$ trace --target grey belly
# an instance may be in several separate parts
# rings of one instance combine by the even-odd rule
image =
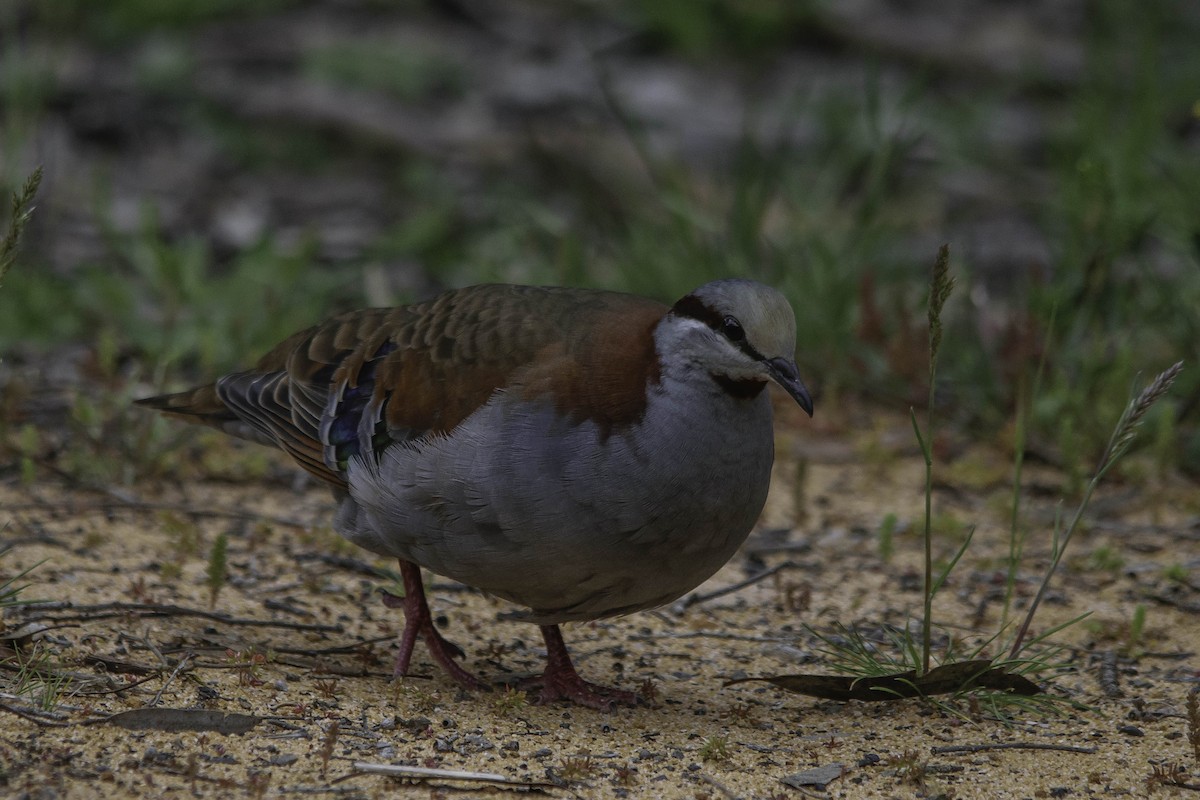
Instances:
[[[340,533],[372,551],[402,558],[530,609],[520,617],[544,623],[601,618],[657,606],[677,598],[708,578],[731,558],[755,524],[765,501],[772,458],[770,416],[742,428],[709,433],[688,430],[679,435],[649,436],[634,429],[602,439],[594,425],[569,426],[548,407],[539,414],[514,415],[501,405],[480,411],[451,435],[415,446],[394,445],[374,464],[358,462],[351,468],[351,497],[343,500],[337,523]]]

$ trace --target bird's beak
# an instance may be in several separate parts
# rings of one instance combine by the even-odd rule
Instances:
[[[764,362],[772,379],[794,398],[801,408],[811,417],[814,411],[813,402],[809,393],[800,378],[796,364],[792,361],[781,357],[769,359]]]

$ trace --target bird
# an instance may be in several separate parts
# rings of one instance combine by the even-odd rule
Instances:
[[[421,568],[509,601],[520,609],[504,616],[538,625],[548,651],[545,670],[518,685],[541,703],[564,701],[603,710],[638,704],[636,693],[586,681],[577,673],[561,634],[560,623],[613,617],[664,605],[692,590],[728,562],[752,530],[765,504],[775,449],[768,383],[775,382],[811,417],[814,404],[795,363],[796,319],[785,295],[761,282],[730,277],[703,284],[669,306],[634,294],[581,288],[488,284],[450,290],[419,304],[347,312],[288,337],[246,369],[189,390],[135,401],[169,415],[282,449],[302,468],[330,486],[335,500],[334,529],[357,546],[398,561],[405,595],[384,597],[406,617],[393,675],[407,676],[417,638],[456,684],[478,691],[491,687],[458,663],[465,653],[435,627],[425,596]]]

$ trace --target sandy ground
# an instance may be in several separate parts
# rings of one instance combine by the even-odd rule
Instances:
[[[1185,695],[1200,682],[1200,502],[1194,487],[1161,479],[1103,492],[1034,626],[1038,631],[1089,610],[1092,616],[1055,637],[1068,648],[1050,691],[1089,708],[1063,706],[1057,715],[1018,710],[1002,723],[977,703],[957,701],[955,715],[920,701],[849,703],[813,700],[759,682],[721,688],[728,677],[829,671],[829,660],[807,628],[903,626],[920,611],[921,470],[903,421],[865,417],[822,432],[790,418],[779,425],[780,458],[765,519],[737,559],[697,591],[702,595],[787,563],[774,576],[723,596],[621,619],[565,627],[564,635],[585,677],[652,694],[646,706],[607,714],[580,708],[532,705],[516,692],[461,692],[430,664],[420,644],[409,679],[388,680],[402,618],[379,601],[387,580],[362,572],[362,565],[390,566],[343,543],[328,529],[330,505],[322,489],[213,479],[184,486],[135,486],[118,494],[70,489],[56,481],[0,484],[4,576],[33,566],[24,596],[73,605],[10,610],[4,624],[10,633],[35,621],[47,630],[8,643],[0,672],[0,785],[10,797],[428,797],[533,792],[559,797],[1040,797],[1193,796],[1192,790],[1154,783],[1154,771],[1200,785],[1200,770],[1185,718]],[[936,507],[943,526],[978,525],[972,547],[938,598],[934,615],[968,646],[985,639],[1000,623],[1009,475],[1006,458],[983,447],[961,448],[941,471]],[[537,672],[544,654],[534,627],[496,620],[505,605],[431,576],[431,604],[447,636],[467,649],[466,667],[496,683]],[[259,717],[247,732],[127,729],[106,716],[148,708],[209,710]],[[1030,469],[1026,505],[1032,539],[1018,590],[1025,605],[1046,562],[1048,527],[1061,477]],[[357,770],[356,762],[484,771],[534,785],[515,789],[441,778],[416,783]],[[220,532],[229,534],[228,579],[211,607],[205,555]],[[832,770],[827,787],[791,788],[782,779],[822,766]],[[886,563],[879,555],[879,527],[889,513],[896,516],[895,553]],[[1130,633],[1139,604],[1147,609],[1140,637]],[[1101,686],[1106,661],[1120,686]]]

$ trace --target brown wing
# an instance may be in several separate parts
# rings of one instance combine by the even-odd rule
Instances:
[[[343,471],[349,458],[399,441],[451,430],[499,390],[510,387],[525,397],[548,395],[576,417],[593,418],[608,428],[636,419],[644,406],[646,381],[658,377],[650,331],[667,310],[664,305],[631,295],[561,288],[485,285],[450,291],[422,305],[351,312],[291,336],[263,357],[252,370],[225,376],[212,385],[138,402],[251,439],[279,446],[293,456],[302,467],[335,486],[344,486]]]

